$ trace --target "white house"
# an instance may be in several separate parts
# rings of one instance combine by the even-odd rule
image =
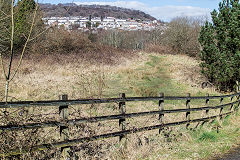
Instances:
[[[131,31],[138,30],[147,30],[149,31],[155,29],[158,25],[159,27],[158,21],[146,21],[140,22],[140,20],[136,21],[137,20],[125,19],[117,19],[113,17],[109,17],[103,18],[103,19],[99,17],[96,17],[91,19],[92,29],[103,29],[107,30],[112,29],[118,29]],[[43,18],[43,20],[45,24],[50,26],[55,25],[59,26],[64,25],[66,29],[70,30],[72,29],[72,25],[79,25],[79,29],[85,31],[87,28],[87,24],[89,21],[89,17],[46,17],[48,18]],[[97,27],[96,24],[99,24]]]

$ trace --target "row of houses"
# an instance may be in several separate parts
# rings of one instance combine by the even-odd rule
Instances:
[[[49,17],[43,18],[44,23],[49,26],[63,26],[68,30],[76,29],[86,31],[91,29],[94,30],[101,29],[108,30],[115,29],[132,31],[137,30],[145,30],[150,31],[155,29],[157,29],[155,28],[162,24],[156,20],[152,21],[145,21],[129,19],[119,19],[112,17],[108,17],[102,18],[104,17],[99,17],[91,18],[91,16],[87,17]]]

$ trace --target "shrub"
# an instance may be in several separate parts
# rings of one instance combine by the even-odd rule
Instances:
[[[179,17],[178,17],[174,19],[168,24],[168,27],[164,33],[162,37],[163,37],[162,42],[163,44],[168,46],[172,48],[174,52],[186,54],[190,56],[197,56],[200,51],[200,45],[198,41],[199,31],[200,33],[201,26],[200,26],[202,21],[201,18],[180,17]]]
[[[38,41],[33,44],[32,45],[31,52],[35,53],[44,54],[68,54],[75,53],[80,51],[84,51],[86,52],[95,48],[94,47],[93,45],[86,35],[80,32],[74,31],[69,32],[63,29],[60,29],[54,28],[52,29],[51,29],[43,36]]]
[[[172,52],[170,51],[172,51],[170,47],[159,44],[150,43],[149,45],[148,43],[145,49],[146,52],[148,53],[155,52],[153,53],[167,54],[171,54]]]
[[[224,1],[219,3],[219,13],[215,10],[211,13],[212,17],[212,23],[208,22],[202,27],[201,33],[199,39],[200,44],[201,42],[202,50],[200,56],[202,61],[201,66],[203,74],[205,74],[209,81],[213,83],[221,90],[234,90],[235,82],[239,80],[240,74],[240,69],[239,71],[240,63],[240,24],[239,17],[240,7],[239,0],[222,0]]]
[[[104,45],[94,39],[98,40],[95,34],[91,34],[85,33],[78,31],[67,31],[63,29],[51,28],[43,35],[37,40],[32,43],[28,51],[29,56],[33,55],[33,53],[41,57],[41,55],[48,55],[51,57],[65,57],[65,59],[72,59],[76,58],[90,62],[97,63],[101,63],[110,64],[117,63],[121,57],[126,57],[131,58],[133,54],[129,51],[121,48],[116,48],[108,45]],[[94,35],[93,40],[90,38]]]

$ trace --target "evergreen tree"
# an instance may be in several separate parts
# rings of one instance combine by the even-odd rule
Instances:
[[[210,82],[214,83],[221,90],[233,90],[235,85],[236,81],[239,81],[240,77],[240,7],[239,0],[223,0],[223,2],[220,2],[218,11],[214,10],[211,14],[212,18],[212,23],[208,22],[203,26],[200,34],[199,41],[202,47],[201,55],[200,55],[202,62],[201,64],[202,72],[206,75]]]
[[[36,4],[34,0],[19,0],[15,8],[16,13],[15,18],[15,47],[18,48],[24,44],[25,43],[24,39],[26,39],[26,35],[30,34],[29,33],[30,28],[31,24],[31,16],[32,16],[36,6]]]
[[[9,46],[10,36],[9,31],[11,20],[10,14],[11,10],[11,0],[0,0],[0,53],[3,54],[4,54],[7,49],[8,51]]]
[[[33,14],[34,10],[35,10],[36,4],[34,0],[19,0],[14,7],[14,50],[17,50],[22,48],[26,40],[26,38],[29,33],[30,28]],[[12,0],[0,0],[0,50],[1,54],[5,55],[9,55],[10,45],[11,29],[12,25],[11,20],[11,6]]]

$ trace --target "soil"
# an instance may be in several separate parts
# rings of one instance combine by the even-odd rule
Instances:
[[[240,145],[237,145],[239,146],[229,151],[228,153],[221,157],[217,157],[212,160],[240,160]]]

